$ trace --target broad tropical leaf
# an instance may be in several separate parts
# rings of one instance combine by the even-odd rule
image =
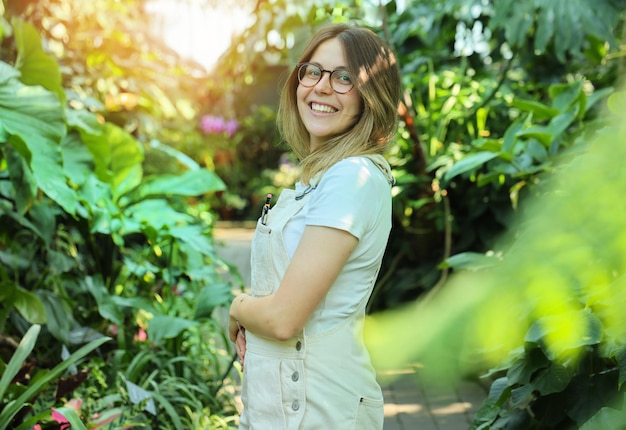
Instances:
[[[55,93],[61,102],[65,103],[65,91],[62,85],[61,75],[59,66],[56,60],[46,53],[43,48],[41,39],[37,31],[34,26],[19,19],[13,19],[12,23],[18,54],[15,67],[21,72],[21,80],[24,84],[33,86],[40,85],[50,91]]]
[[[181,318],[164,315],[157,315],[150,320],[148,324],[148,335],[151,340],[158,343],[163,339],[167,339],[174,338],[181,334],[185,330],[186,330],[199,324],[197,322]]]
[[[64,138],[66,131],[65,121],[62,107],[56,95],[40,87],[26,86],[17,80],[17,72],[8,64],[0,61],[0,76],[10,76],[0,82],[0,133],[10,136],[9,142],[26,160],[38,185],[46,195],[62,206],[65,211],[71,214],[75,213],[77,198],[75,193],[67,184],[63,168],[60,146],[60,142]]]
[[[226,187],[223,181],[213,172],[207,169],[201,168],[193,170],[189,170],[180,175],[161,175],[154,178],[150,178],[145,181],[135,190],[128,197],[131,201],[135,202],[151,198],[173,196],[187,196],[189,197],[202,195],[206,193],[224,190]]]
[[[197,305],[196,310],[195,319],[206,318],[210,318],[214,309],[227,303],[229,303],[232,298],[232,287],[226,283],[222,282],[204,286],[196,300]]]
[[[92,134],[82,130],[80,132],[83,141],[90,151],[95,162],[95,173],[100,180],[111,185],[114,200],[135,187],[141,182],[143,174],[142,163],[144,159],[143,149],[139,142],[124,130],[110,123],[105,123],[100,134]]]

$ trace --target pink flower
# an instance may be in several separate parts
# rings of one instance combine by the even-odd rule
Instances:
[[[217,117],[209,115],[201,117],[200,127],[204,133],[209,134],[218,134],[224,132],[225,120],[221,117]]]
[[[229,137],[233,137],[231,136],[234,135],[238,128],[238,122],[234,119],[230,119],[225,125],[224,130]]]
[[[66,417],[59,412],[57,412],[55,408],[52,408],[52,413],[51,418],[60,424],[59,428],[62,430],[71,428],[71,424],[69,422]],[[80,415],[80,410],[83,403],[82,399],[75,398],[68,401],[64,406],[73,409],[76,413]]]
[[[140,328],[137,333],[134,337],[134,341],[138,342],[142,342],[147,340],[147,334],[145,330],[141,328]]]
[[[83,400],[79,398],[73,398],[66,403],[65,406],[70,408],[79,413],[83,403]]]
[[[238,122],[234,119],[226,121],[223,117],[219,117],[211,115],[206,115],[201,118],[200,123],[200,129],[206,134],[220,134],[225,133],[229,138],[237,131],[238,127]]]
[[[52,413],[52,419],[60,424],[59,427],[61,430],[70,429],[71,425],[67,419],[60,413],[55,410],[55,408],[52,408],[53,412]]]

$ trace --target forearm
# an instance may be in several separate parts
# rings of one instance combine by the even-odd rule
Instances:
[[[258,297],[242,294],[235,298],[232,303],[230,309],[230,317],[236,322],[237,326],[245,327],[246,330],[258,336],[280,340],[286,340],[294,336],[302,328],[292,325],[289,311],[284,309],[277,303],[273,294],[268,296]]]
[[[332,286],[358,241],[354,236],[344,231],[325,227],[307,226],[292,260],[275,293],[264,297],[239,296],[233,301],[230,310],[231,320],[230,339],[235,339],[238,326],[242,326],[255,335],[278,340],[288,340],[300,332]]]

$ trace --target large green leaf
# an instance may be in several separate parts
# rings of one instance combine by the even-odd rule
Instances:
[[[25,215],[32,205],[38,190],[37,183],[25,159],[21,156],[19,152],[8,147],[5,153],[9,175],[14,192],[13,198],[14,198],[18,214]]]
[[[109,294],[109,293],[101,279],[97,278],[88,277],[84,282],[87,289],[96,301],[99,315],[106,320],[108,320],[118,325],[122,325],[124,322],[124,315],[121,308],[116,301],[116,297]]]
[[[559,113],[558,109],[546,105],[538,101],[534,100],[527,100],[519,98],[515,98],[512,103],[512,106],[517,108],[523,111],[532,113],[534,118],[539,121],[544,120],[550,119]]]
[[[213,256],[215,253],[214,247],[209,235],[204,233],[202,227],[195,225],[188,225],[186,226],[175,226],[170,228],[169,233],[174,237],[189,245],[192,249],[205,255]]]
[[[32,221],[16,212],[10,212],[6,215],[11,218],[26,229],[37,235],[47,246],[51,240],[51,236],[55,232],[51,232],[49,224],[45,225],[41,223],[41,219],[33,219]],[[38,208],[33,210],[33,214],[38,217],[43,216],[42,212],[46,211],[47,209]],[[46,230],[41,230],[42,227],[46,228]],[[48,213],[48,216],[52,215],[52,213]],[[28,265],[32,264],[28,261]]]
[[[128,133],[119,127],[108,124],[106,125],[107,136],[111,149],[111,168],[114,173],[112,185],[113,187],[113,195],[116,202],[119,197],[140,184],[143,176],[143,170],[142,163],[144,159],[144,151],[142,145]]]
[[[203,287],[198,296],[195,302],[197,303],[196,308],[195,319],[206,318],[210,318],[214,309],[227,303],[229,303],[232,298],[232,288],[228,283],[218,282]]]
[[[160,199],[152,199],[143,201],[129,207],[124,211],[123,227],[120,233],[124,235],[132,233],[143,231],[145,225],[158,231],[165,228],[173,227],[179,225],[185,225],[193,222],[193,218],[186,214],[177,211],[170,206],[166,200]]]
[[[622,429],[626,420],[626,410],[621,410],[609,407],[603,407],[579,428],[579,430],[588,430],[611,429]]]
[[[51,291],[43,290],[37,290],[35,293],[44,305],[47,322],[46,326],[49,332],[57,339],[67,344],[70,330],[77,325],[72,312],[72,309],[66,301],[60,296]]]
[[[169,339],[177,337],[184,331],[197,325],[197,322],[186,319],[164,315],[158,315],[149,320],[147,331],[150,339],[154,342],[159,342],[163,339]]]
[[[12,19],[12,25],[18,54],[15,66],[21,73],[21,80],[24,84],[33,86],[40,85],[57,95],[63,105],[66,99],[61,77],[60,69],[57,61],[45,52],[43,48],[41,39],[35,27],[28,23],[20,19]]]
[[[581,105],[581,111],[585,111],[586,96],[582,90],[583,83],[581,80],[577,80],[572,83],[558,84],[551,85],[548,90],[550,96],[552,100],[552,106],[560,112],[568,111],[572,105],[577,103]]]
[[[30,210],[29,216],[34,226],[36,226],[42,240],[47,248],[51,246],[57,233],[57,223],[56,217],[58,214],[58,209],[48,200],[43,200],[43,201],[35,203]],[[49,263],[53,263],[50,260]]]
[[[602,322],[587,308],[582,310],[554,316],[547,316],[537,319],[529,329],[524,340],[528,342],[533,342],[539,344],[545,342],[548,335],[563,330],[565,324],[575,327],[582,327],[582,333],[578,337],[565,339],[559,338],[555,345],[553,345],[557,352],[563,352],[572,349],[576,349],[587,346],[598,344],[602,338]]]
[[[174,148],[167,145],[163,144],[157,140],[150,140],[150,147],[157,150],[161,151],[166,154],[170,156],[190,170],[194,170],[200,168],[199,164],[186,154]]]
[[[463,173],[474,170],[482,166],[489,161],[499,156],[499,153],[495,152],[482,151],[467,156],[454,164],[444,176],[444,180],[448,181],[457,176]]]
[[[507,378],[510,385],[519,384],[525,384],[529,383],[538,370],[549,367],[550,362],[542,352],[540,348],[534,348],[530,347],[525,353],[512,363],[507,372]]]
[[[533,380],[532,383],[535,389],[543,395],[547,395],[563,391],[571,381],[573,370],[562,365],[554,361],[548,368],[539,370],[536,376]]]
[[[20,370],[21,366],[29,355],[34,347],[41,328],[41,325],[33,325],[28,330],[22,339],[17,349],[11,358],[0,380],[0,399],[3,399],[4,394],[10,383]]]
[[[111,188],[110,184],[100,180],[94,175],[88,175],[85,182],[79,190],[79,195],[81,200],[85,205],[88,213],[80,214],[87,218],[92,218],[91,221],[92,226],[98,223],[98,220],[102,213],[113,214],[119,213],[119,208],[112,205],[111,192]]]
[[[32,87],[24,85],[16,79],[9,79],[0,84],[0,130],[11,137],[9,141],[21,154],[28,163],[39,187],[53,200],[71,214],[75,213],[77,198],[75,192],[67,185],[64,173],[60,148],[60,143],[65,135],[66,129],[62,106],[57,97],[52,93],[40,87]],[[0,77],[5,73],[12,76],[16,75],[9,64],[0,61]]]
[[[103,126],[101,134],[92,134],[80,129],[81,136],[84,143],[89,149],[95,162],[95,173],[100,180],[111,185],[114,200],[135,187],[141,182],[143,173],[142,164],[144,157],[143,149],[139,142],[128,133],[114,124],[107,123]]]
[[[96,135],[101,135],[103,132],[103,125],[98,120],[97,116],[93,113],[84,109],[68,109],[66,111],[67,125],[71,128],[83,131],[89,134]]]
[[[24,319],[32,324],[44,324],[47,320],[44,306],[42,302],[35,294],[20,287],[16,287],[14,298],[14,306]]]
[[[75,132],[70,132],[63,141],[61,147],[65,173],[72,184],[81,185],[85,183],[89,177],[93,176],[94,162],[93,156],[88,149],[82,142],[79,134]]]
[[[127,202],[135,202],[156,197],[179,196],[195,196],[202,195],[206,193],[224,190],[226,187],[223,181],[213,172],[207,169],[201,168],[199,169],[189,170],[180,175],[163,175],[146,179],[140,186],[125,198],[121,201],[127,204]]]

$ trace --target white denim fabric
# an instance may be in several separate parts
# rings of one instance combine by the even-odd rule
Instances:
[[[242,386],[242,400],[244,408],[240,417],[239,430],[381,430],[383,426],[383,396],[367,351],[361,340],[361,328],[367,302],[371,294],[384,250],[384,244],[373,265],[369,262],[364,271],[370,271],[368,285],[357,289],[345,284],[350,282],[351,276],[340,277],[331,288],[331,292],[340,291],[339,296],[324,301],[298,336],[283,342],[259,337],[248,331],[246,335],[247,348]],[[271,294],[276,291],[290,261],[283,237],[285,225],[306,206],[314,193],[308,193],[298,200],[296,190],[284,190],[267,217],[265,226],[259,219],[252,243],[251,266],[251,287],[253,296],[261,296]],[[379,176],[371,180],[386,183],[387,191],[391,180],[390,169],[382,156],[353,157],[351,162],[359,163],[359,168]],[[390,196],[388,208],[385,200],[380,206],[381,213],[389,219],[375,225],[381,230],[374,233],[376,247],[383,236],[386,244],[390,227]],[[324,308],[330,305],[349,310],[342,319],[333,318],[324,320]],[[364,242],[370,240],[368,234],[361,234],[354,258],[359,259],[358,247],[373,246]],[[346,295],[354,301],[349,307],[342,303]],[[358,271],[358,267],[351,267],[351,272]],[[363,158],[369,159],[372,163],[363,162]],[[354,291],[362,291],[358,296]]]

